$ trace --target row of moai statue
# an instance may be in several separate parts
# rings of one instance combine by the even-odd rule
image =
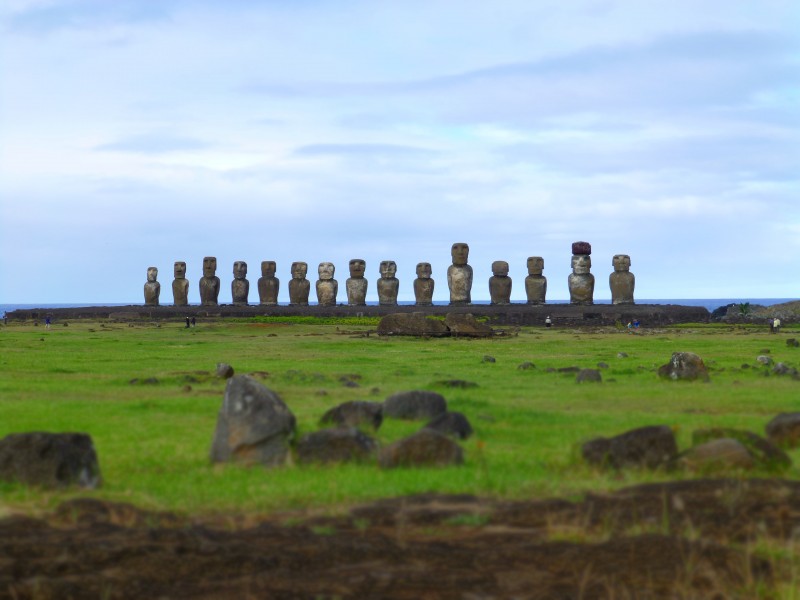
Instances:
[[[575,242],[572,246],[572,273],[567,277],[571,304],[593,304],[595,279],[591,272],[591,245],[586,242]],[[447,278],[451,305],[470,305],[474,270],[468,263],[469,246],[464,243],[454,243],[451,249],[452,264],[448,267]],[[630,271],[630,256],[618,253],[612,260],[614,271],[609,278],[613,304],[633,304],[635,277]],[[544,263],[543,257],[533,256],[527,259],[528,275],[525,280],[527,304],[545,304],[547,280],[543,275]],[[362,258],[349,261],[350,276],[345,283],[348,305],[361,306],[366,304],[368,281],[365,277],[366,263]],[[505,261],[494,261],[492,265],[492,276],[489,280],[491,305],[511,304],[512,279],[508,276],[509,264]],[[321,262],[318,268],[319,278],[316,282],[317,301],[319,306],[335,306],[337,300],[338,286],[333,262]],[[400,283],[396,276],[397,267],[395,261],[381,261],[380,266],[380,278],[377,282],[379,305],[396,305]],[[293,262],[291,268],[291,279],[288,286],[291,306],[308,306],[311,286],[307,278],[308,265],[304,262]],[[199,283],[201,304],[205,306],[217,306],[221,280],[216,276],[217,262],[215,257],[205,257],[203,261],[203,276]],[[278,304],[279,280],[276,276],[276,261],[263,261],[261,265],[262,275],[257,282],[260,305],[273,306]],[[421,262],[416,267],[417,277],[414,281],[415,305],[431,307],[434,288],[431,263]],[[232,300],[234,305],[248,305],[249,285],[247,278],[247,263],[237,260],[233,265]],[[186,262],[179,261],[174,263],[173,297],[175,306],[188,306],[189,283],[186,277]],[[158,268],[150,267],[147,271],[147,281],[144,286],[145,305],[159,305],[160,285],[157,280]]]

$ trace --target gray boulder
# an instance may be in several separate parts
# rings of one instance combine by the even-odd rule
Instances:
[[[469,421],[466,416],[459,412],[452,412],[448,411],[431,420],[424,428],[433,430],[446,435],[458,438],[463,440],[469,438],[473,433],[473,429]]]
[[[429,420],[447,411],[447,404],[445,398],[436,392],[420,390],[412,390],[414,391],[399,392],[392,395],[383,402],[383,418],[393,418],[409,420]]]
[[[774,471],[784,470],[792,465],[791,458],[774,443],[750,431],[731,428],[708,428],[693,431],[692,441],[695,446],[719,439],[733,439],[742,444],[753,459],[754,464]]]
[[[383,420],[383,404],[378,402],[360,401],[350,401],[339,405],[327,411],[320,420],[320,424],[331,424],[337,427],[346,428],[368,426],[375,430],[378,430]]]
[[[473,315],[468,313],[464,314],[458,313],[448,313],[445,318],[445,323],[449,330],[452,336],[461,337],[490,337],[494,335],[494,330],[488,325],[477,321]]]
[[[245,464],[261,464],[267,466],[284,465],[289,457],[289,444],[295,433],[296,422],[295,417],[278,395],[249,376],[239,375],[228,380],[222,405],[219,413],[211,451],[211,462],[235,462]]]
[[[430,337],[444,337],[449,335],[449,331],[444,322],[439,319],[429,318],[423,314],[425,313],[416,312],[412,313],[395,313],[384,316],[380,321],[377,328],[378,335],[396,335]]]
[[[601,374],[598,370],[594,369],[581,369],[576,376],[576,380],[578,383],[585,382],[602,382],[602,378]]]
[[[765,427],[767,438],[774,444],[781,447],[790,448],[795,448],[800,446],[800,412],[793,412],[791,413],[781,413],[772,419]]]
[[[661,366],[658,370],[658,375],[663,378],[668,378],[674,380],[685,380],[690,381],[697,380],[708,381],[709,377],[707,369],[701,357],[694,353],[688,352],[676,352],[672,354],[670,362]]]
[[[298,463],[341,463],[369,460],[376,453],[378,446],[377,441],[354,428],[332,428],[321,430],[304,435],[297,443],[296,448]]]
[[[771,357],[764,355],[759,355],[756,359],[758,363],[762,364],[763,365],[768,366],[772,365],[774,361]]]
[[[216,364],[215,374],[217,377],[227,379],[231,378],[234,374],[234,370],[232,366],[227,363],[221,362]]]
[[[654,469],[665,466],[677,456],[678,450],[674,434],[670,426],[661,426],[648,426],[632,430],[611,438],[599,437],[584,443],[581,449],[582,456],[586,461],[595,466],[616,468],[637,467]]]
[[[382,448],[379,454],[379,465],[384,468],[391,468],[415,466],[435,466],[440,467],[463,464],[463,450],[458,444],[445,435],[429,429],[422,429],[414,434]]]
[[[101,486],[101,476],[96,452],[91,437],[84,433],[64,433],[31,432],[11,434],[0,440],[0,479],[51,489],[73,486],[92,489]]]
[[[757,462],[741,441],[731,438],[717,438],[693,447],[683,454],[680,459],[680,463],[685,467],[691,470],[705,472],[728,469],[751,469],[757,466]]]

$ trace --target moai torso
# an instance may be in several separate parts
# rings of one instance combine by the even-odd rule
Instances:
[[[261,266],[262,276],[258,281],[258,286],[259,300],[261,305],[278,305],[278,296],[280,283],[278,278],[275,277],[276,265],[275,261],[262,261]]]
[[[217,264],[215,257],[205,257],[203,261],[203,276],[200,280],[199,284],[201,304],[205,306],[216,306],[218,303],[218,297],[220,289],[220,280],[215,274]]]
[[[172,288],[174,304],[176,306],[188,306],[188,301],[189,281],[185,278],[186,270],[186,263],[183,261],[176,261],[174,264],[174,279],[172,283]]]
[[[382,261],[380,264],[380,278],[377,283],[378,296],[380,305],[396,305],[399,288],[399,281],[395,276],[397,267],[395,261]]]
[[[234,278],[231,284],[232,301],[234,305],[248,305],[249,282],[246,278],[247,270],[247,264],[242,261],[235,261],[233,268],[233,272]]]
[[[338,289],[338,282],[333,278],[335,271],[334,263],[326,262],[321,262],[318,268],[319,278],[316,283],[316,292],[319,306],[335,306]]]
[[[366,305],[366,297],[368,289],[368,281],[364,276],[366,265],[365,261],[361,259],[352,259],[349,263],[350,276],[346,281],[346,289],[348,305],[355,306],[361,306]]]
[[[160,284],[157,280],[158,269],[154,267],[149,267],[147,270],[147,280],[144,286],[144,293],[145,305],[152,306],[159,306]]]
[[[418,263],[416,268],[417,278],[414,282],[415,304],[418,306],[431,306],[433,303],[432,299],[435,282],[431,277],[432,271],[430,263]]]
[[[310,292],[310,282],[306,279],[307,269],[307,263],[303,262],[293,262],[291,268],[292,278],[289,282],[290,305],[295,306],[307,306]]]
[[[613,257],[612,263],[614,270],[609,277],[609,281],[612,299],[612,304],[634,304],[634,297],[635,277],[630,271],[630,256],[620,254]]]
[[[525,285],[527,300],[527,304],[545,304],[547,285],[547,279],[542,275],[544,264],[542,257],[529,257],[527,263],[529,275],[525,278]]]
[[[570,304],[589,305],[593,304],[593,294],[595,281],[594,276],[590,273],[591,265],[591,246],[585,242],[577,242],[573,244],[573,254],[571,263],[573,272],[568,276],[568,284],[570,295]]]
[[[492,265],[493,276],[489,280],[490,301],[492,305],[505,305],[510,304],[510,298],[512,287],[512,279],[508,276],[509,266],[506,261],[495,261]]]
[[[451,249],[451,254],[453,263],[448,267],[447,274],[447,278],[450,295],[450,305],[466,305],[471,303],[471,291],[473,276],[473,271],[471,266],[467,264],[469,249],[468,245],[464,243],[454,243]]]

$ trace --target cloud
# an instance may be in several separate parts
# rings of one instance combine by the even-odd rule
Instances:
[[[7,17],[5,28],[7,32],[37,34],[46,34],[65,29],[90,29],[104,27],[115,24],[136,24],[148,22],[169,20],[168,2],[165,0],[156,2],[132,0],[77,0],[50,3],[26,8],[12,13]]]
[[[108,152],[126,152],[146,154],[159,154],[206,149],[214,145],[214,144],[195,138],[178,136],[167,134],[150,133],[128,137],[96,146],[93,150]]]

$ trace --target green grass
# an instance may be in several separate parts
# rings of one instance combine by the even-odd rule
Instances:
[[[342,319],[320,324],[260,317],[250,320],[208,322],[187,330],[182,322],[128,325],[75,322],[50,329],[16,324],[0,329],[0,435],[33,430],[87,432],[94,438],[104,479],[104,488],[93,492],[43,492],[12,484],[0,484],[4,504],[19,507],[49,506],[78,493],[190,513],[236,510],[258,512],[304,507],[334,507],[385,496],[423,492],[468,493],[514,498],[557,495],[578,497],[589,489],[612,489],[639,482],[689,476],[659,473],[603,473],[587,468],[579,459],[576,448],[585,439],[651,424],[668,424],[677,430],[680,447],[688,447],[693,429],[714,426],[746,428],[759,433],[776,413],[800,410],[800,381],[769,375],[754,359],[766,349],[774,360],[800,367],[800,349],[786,347],[785,338],[800,335],[800,329],[770,336],[763,328],[698,325],[640,332],[523,328],[517,336],[485,340],[390,338],[354,335],[375,328],[373,320]],[[197,371],[213,372],[217,362],[232,363],[237,373],[267,372],[263,383],[280,394],[298,418],[298,435],[316,429],[324,411],[346,400],[381,400],[399,390],[432,389],[445,395],[450,408],[468,415],[476,435],[464,443],[466,465],[454,468],[381,470],[374,464],[327,467],[292,466],[276,469],[210,465],[208,455],[225,382]],[[676,350],[700,353],[712,371],[710,384],[660,381],[655,372]],[[569,366],[593,367],[603,361],[603,384],[576,384],[574,375],[547,371]],[[387,420],[376,436],[384,444],[415,431],[421,424]],[[438,382],[459,378],[479,385],[471,389],[450,389]],[[359,374],[359,388],[344,387],[339,377]],[[516,366],[529,360],[537,367],[520,371]],[[486,354],[496,357],[496,363],[481,362]],[[800,477],[795,465],[786,476]],[[154,376],[158,384],[141,383]]]

